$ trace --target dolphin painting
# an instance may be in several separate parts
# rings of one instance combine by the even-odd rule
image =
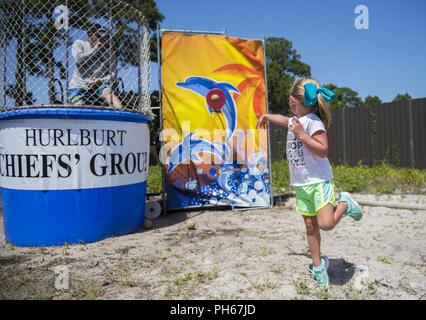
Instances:
[[[199,156],[199,153],[209,153],[214,155],[220,159],[223,164],[230,158],[230,150],[228,145],[224,143],[218,142],[212,142],[199,138],[193,137],[196,132],[192,132],[183,137],[182,142],[172,149],[170,154],[167,159],[168,168],[167,169],[167,173],[171,172],[180,164],[190,160],[196,163],[201,163],[202,161]]]
[[[222,91],[225,95],[226,99],[223,107],[221,111],[224,115],[227,127],[226,137],[227,141],[231,138],[235,131],[237,124],[237,111],[236,107],[235,102],[231,94],[233,92],[240,94],[239,90],[231,84],[226,82],[218,82],[214,80],[203,77],[193,76],[188,78],[183,82],[177,82],[176,85],[183,88],[191,90],[206,99],[209,92],[214,89],[218,89]],[[206,103],[206,108],[208,112],[212,115],[213,109]]]

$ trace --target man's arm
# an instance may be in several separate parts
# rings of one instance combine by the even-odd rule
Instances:
[[[77,40],[73,43],[72,48],[72,55],[73,59],[77,64],[81,64],[85,62],[92,57],[94,53],[98,50],[98,49],[97,45],[91,48],[86,52],[84,52],[83,44],[82,41]]]
[[[96,79],[100,82],[104,83],[109,82],[116,77],[116,73],[114,72],[112,72],[112,73],[104,77]]]

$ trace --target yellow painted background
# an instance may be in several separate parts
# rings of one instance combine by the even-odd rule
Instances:
[[[237,108],[237,129],[255,129],[258,118],[253,107],[253,99],[256,88],[260,87],[260,99],[261,103],[257,109],[259,116],[266,112],[266,102],[264,78],[264,61],[262,41],[256,40],[246,40],[224,36],[208,35],[195,35],[172,32],[164,32],[162,38],[161,51],[162,76],[163,129],[175,129],[179,136],[174,138],[181,140],[181,129],[182,121],[190,121],[190,132],[202,128],[211,132],[215,129],[224,128],[225,121],[222,114],[214,112],[211,116],[206,107],[206,99],[192,91],[176,86],[176,82],[184,82],[188,77],[195,76],[207,77],[219,82],[228,82],[237,87],[246,79],[253,78],[253,83],[246,88],[235,100]],[[236,64],[249,68],[254,71],[229,71],[213,72],[217,69],[230,64]],[[267,150],[267,146],[263,145],[260,149]],[[257,142],[257,135],[252,142]]]

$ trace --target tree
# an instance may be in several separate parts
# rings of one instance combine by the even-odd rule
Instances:
[[[291,41],[278,37],[271,37],[266,39],[266,59],[267,67],[268,87],[269,109],[273,113],[288,114],[289,110],[288,101],[291,87],[296,77],[310,77],[310,66],[300,60],[302,58],[293,47]],[[357,92],[347,87],[338,87],[333,84],[326,85],[326,87],[335,92],[336,98],[331,104],[331,108],[344,108],[361,106],[363,103]]]
[[[412,99],[412,98],[407,92],[403,94],[397,94],[397,96],[392,100],[395,102],[406,101]]]
[[[268,89],[269,111],[275,113],[288,114],[289,110],[288,101],[291,87],[293,82],[296,77],[310,76],[310,66],[300,60],[301,58],[300,54],[294,49],[292,43],[284,38],[276,37],[270,37],[266,39],[266,59],[268,83]]]
[[[66,43],[66,32],[56,30],[52,16],[54,8],[58,5],[57,0],[27,0],[23,1],[13,0],[5,0],[0,3],[1,21],[1,30],[4,34],[2,40],[2,46],[7,46],[16,41],[16,57],[15,82],[7,88],[7,94],[14,99],[16,105],[23,105],[31,103],[30,99],[31,93],[27,92],[26,79],[27,75],[46,77],[48,81],[48,95],[50,103],[55,103],[55,82],[56,78],[67,80],[66,70],[67,62],[63,59],[59,59],[57,51],[61,46],[69,47],[71,43]],[[137,36],[138,30],[135,26],[135,22],[139,21],[140,17],[134,8],[141,10],[151,31],[151,39],[155,37],[156,24],[162,21],[164,17],[158,9],[154,0],[127,0],[133,7],[123,6],[119,0],[68,0],[67,2],[70,13],[69,24],[73,32],[86,29],[97,20],[105,19],[111,12],[113,18],[111,22],[114,27],[114,47],[118,49],[118,59],[126,64],[137,65],[138,61],[138,49]],[[156,45],[151,41],[150,51],[152,60],[156,60]]]
[[[372,96],[370,95],[365,98],[364,103],[366,105],[378,105],[382,104],[382,103],[381,99],[377,96]]]
[[[323,85],[335,93],[336,97],[335,98],[331,103],[331,108],[339,109],[351,107],[357,107],[362,105],[363,103],[357,92],[347,87],[339,87],[331,83],[329,84]]]

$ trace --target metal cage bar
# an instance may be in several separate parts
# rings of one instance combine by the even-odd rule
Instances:
[[[49,106],[110,108],[145,113],[152,116],[150,108],[150,33],[148,23],[142,12],[128,3],[118,0],[98,0],[94,1],[70,0],[46,0],[42,2],[37,0],[3,0],[0,4],[1,29],[0,50],[0,110],[5,111],[23,107],[28,108],[37,108]],[[109,99],[104,99],[102,94],[108,86],[110,90]],[[118,101],[122,107],[111,102]],[[102,33],[105,28],[106,34]]]

